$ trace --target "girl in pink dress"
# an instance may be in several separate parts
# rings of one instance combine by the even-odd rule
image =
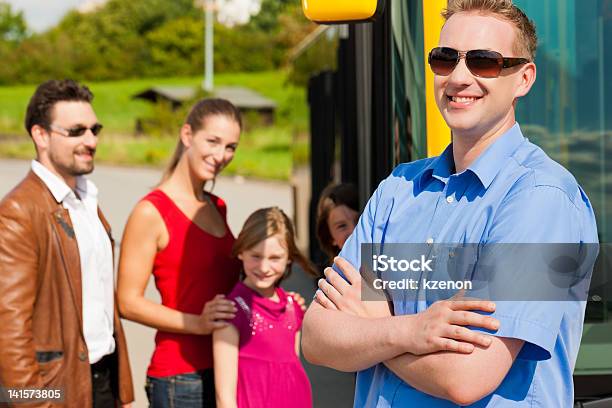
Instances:
[[[299,335],[304,313],[293,297],[289,295],[279,287],[280,282],[288,275],[292,261],[300,264],[304,270],[314,275],[315,271],[308,260],[299,251],[295,243],[293,228],[290,220],[278,207],[257,210],[247,220],[234,245],[233,252],[243,263],[243,280],[236,285],[228,297],[235,302],[238,311],[228,326],[213,332],[214,371],[217,408],[237,408],[312,407],[311,386],[299,359]]]

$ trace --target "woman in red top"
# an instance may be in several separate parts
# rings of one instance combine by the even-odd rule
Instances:
[[[236,311],[235,305],[224,297],[238,281],[240,264],[230,256],[234,238],[227,224],[225,203],[218,197],[205,191],[205,183],[214,181],[216,176],[232,159],[238,145],[242,125],[239,111],[229,102],[221,99],[203,99],[193,107],[180,131],[180,139],[170,165],[158,187],[146,196],[136,205],[127,223],[122,241],[118,283],[118,304],[123,317],[157,329],[156,346],[147,374],[147,394],[151,407],[214,407],[215,399],[211,334],[213,330],[227,326],[224,319],[233,319]],[[152,273],[163,303],[159,304],[145,298],[143,294]]]

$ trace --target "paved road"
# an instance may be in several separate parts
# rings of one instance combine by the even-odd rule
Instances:
[[[91,178],[100,189],[100,204],[112,227],[114,236],[119,243],[127,217],[136,202],[156,185],[160,177],[160,171],[149,169],[122,168],[103,166],[97,166]],[[256,209],[274,205],[278,206],[292,216],[294,207],[291,187],[284,183],[272,183],[249,180],[245,181],[239,178],[221,178],[217,181],[214,192],[225,199],[228,206],[228,221],[231,229],[236,235],[249,214]],[[316,408],[322,407],[339,408],[352,406],[353,394],[353,375],[340,373],[303,362],[313,386],[314,404]],[[136,393],[136,408],[147,406],[143,387],[146,369],[154,346],[154,331],[141,325],[124,321]],[[0,160],[0,197],[4,196],[26,173],[30,162],[13,160]],[[310,279],[297,272],[283,286],[288,289],[298,291],[307,299],[311,299],[314,292],[314,285]],[[151,279],[145,295],[155,301],[160,301]]]

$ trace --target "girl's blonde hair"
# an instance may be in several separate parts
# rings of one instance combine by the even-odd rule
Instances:
[[[235,258],[241,253],[255,246],[266,239],[279,234],[284,240],[288,254],[289,261],[297,263],[309,274],[313,276],[319,276],[311,262],[301,253],[296,244],[294,230],[292,223],[287,215],[279,207],[270,207],[257,210],[249,216],[244,225],[233,246],[232,254]],[[289,276],[290,268],[287,268],[285,275],[276,282],[277,287],[283,279],[285,279]]]
[[[243,126],[241,112],[232,103],[227,100],[219,98],[206,98],[198,101],[191,109],[185,121],[191,128],[192,133],[196,133],[205,126],[205,121],[210,117],[218,115],[225,116],[235,121],[242,131]],[[168,165],[165,170],[162,177],[161,182],[167,180],[172,174],[176,168],[185,150],[185,147],[180,137],[179,138],[177,145]]]

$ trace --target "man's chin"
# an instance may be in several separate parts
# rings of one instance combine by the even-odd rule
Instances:
[[[77,176],[86,175],[92,173],[94,169],[94,164],[92,161],[91,163],[87,165],[75,166],[76,167],[72,169],[72,172],[71,172],[73,176]]]
[[[471,134],[478,130],[478,121],[474,119],[466,117],[460,118],[451,116],[445,119],[448,126],[451,130],[454,135],[467,134]]]
[[[452,129],[468,129],[472,127],[477,123],[477,119],[471,113],[473,112],[461,111],[446,111],[443,117],[448,126]]]

